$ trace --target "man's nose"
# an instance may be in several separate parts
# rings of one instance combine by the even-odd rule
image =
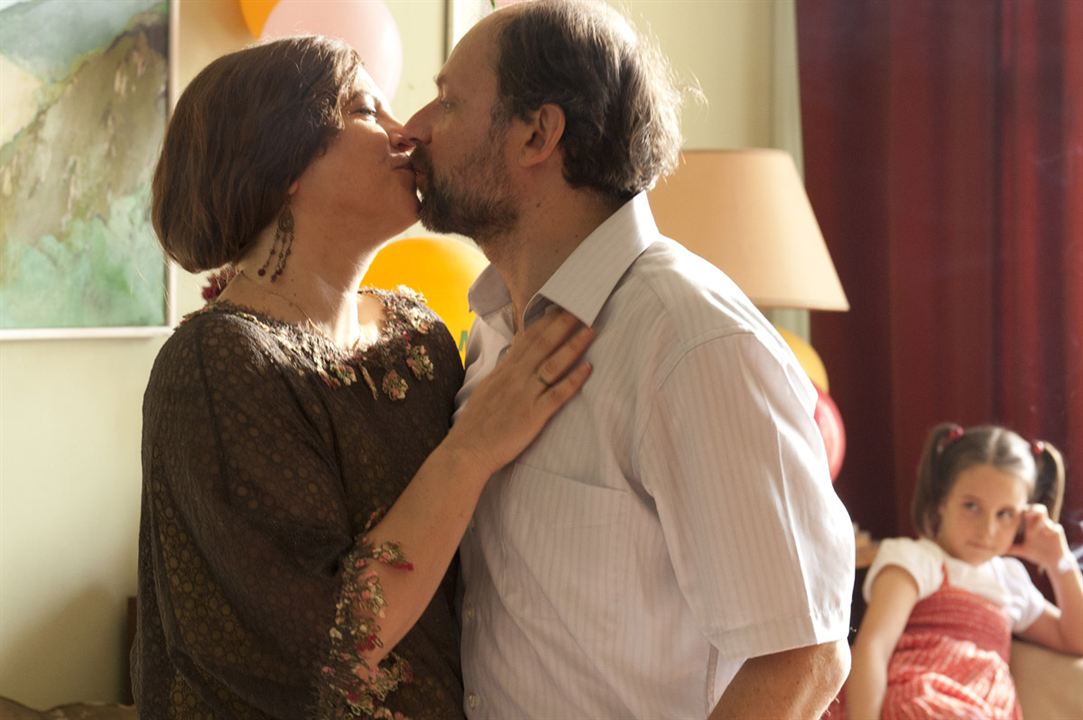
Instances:
[[[431,126],[428,118],[429,112],[435,100],[419,110],[411,116],[403,127],[403,132],[412,145],[427,145],[431,140]]]
[[[405,152],[410,150],[416,145],[410,138],[403,125],[396,123],[386,127],[390,143],[395,150],[399,152]]]

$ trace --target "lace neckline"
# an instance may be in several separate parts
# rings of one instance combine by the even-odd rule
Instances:
[[[402,316],[401,302],[397,302],[399,295],[378,289],[365,287],[359,290],[357,294],[377,297],[381,302],[384,312],[384,319],[380,326],[377,338],[371,343],[362,347],[344,347],[335,342],[313,325],[311,319],[298,323],[283,320],[261,310],[225,299],[216,299],[185,317],[185,321],[194,316],[209,313],[225,313],[241,317],[255,322],[278,336],[284,336],[293,341],[302,341],[305,346],[314,345],[328,353],[341,358],[362,358],[379,352],[380,348],[396,338],[402,325],[409,325]]]
[[[410,385],[394,366],[402,360],[416,380],[434,380],[434,365],[420,336],[427,336],[438,318],[424,305],[424,297],[402,286],[395,293],[372,288],[362,288],[359,293],[375,295],[383,304],[385,317],[377,340],[364,348],[342,348],[314,328],[284,321],[257,310],[225,300],[217,300],[186,316],[182,324],[196,316],[215,313],[232,315],[254,323],[269,333],[290,350],[306,357],[314,364],[317,373],[329,387],[349,386],[362,379],[375,400],[378,396],[377,386],[392,400],[404,400]],[[378,385],[372,373],[382,371],[382,379]]]

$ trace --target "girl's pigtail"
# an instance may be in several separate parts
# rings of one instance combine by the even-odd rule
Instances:
[[[912,521],[919,535],[935,538],[939,524],[938,504],[941,495],[940,486],[944,480],[940,473],[940,459],[946,447],[964,434],[963,428],[955,423],[940,423],[931,430],[926,440],[918,466],[917,481],[912,503],[911,512]]]
[[[1032,501],[1046,505],[1049,518],[1058,523],[1062,505],[1065,481],[1065,473],[1062,455],[1057,448],[1048,442],[1040,441],[1034,441],[1031,446],[1036,466],[1035,488]]]

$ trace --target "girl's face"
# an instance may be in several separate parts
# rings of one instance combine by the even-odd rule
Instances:
[[[1028,495],[1026,485],[1022,479],[988,464],[980,464],[968,468],[959,473],[954,485],[939,507],[940,518],[939,529],[935,538],[938,545],[953,557],[974,565],[978,565],[1003,554],[1011,547],[1020,524]]]

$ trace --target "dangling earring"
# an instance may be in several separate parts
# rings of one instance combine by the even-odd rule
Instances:
[[[275,268],[271,276],[271,281],[274,282],[282,274],[287,258],[291,254],[294,237],[294,219],[287,200],[279,214],[271,250],[267,259],[258,271],[258,276],[264,276],[272,258],[277,255],[277,260]]]

